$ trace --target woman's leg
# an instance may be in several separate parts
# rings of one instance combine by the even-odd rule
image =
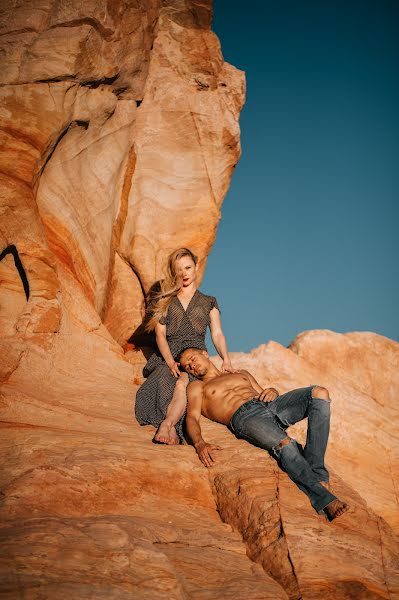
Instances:
[[[167,409],[165,418],[160,425],[154,438],[157,442],[175,445],[179,444],[179,440],[175,428],[176,423],[180,420],[186,408],[187,400],[186,389],[189,381],[187,373],[183,373],[177,380],[176,383],[171,401]]]

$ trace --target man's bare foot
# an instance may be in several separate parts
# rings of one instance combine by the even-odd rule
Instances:
[[[335,499],[326,506],[323,510],[327,517],[329,521],[332,521],[346,512],[350,507],[344,502],[338,499]]]
[[[176,430],[174,426],[172,426],[169,430],[169,440],[168,444],[171,445],[179,445],[179,439],[177,435]]]
[[[329,481],[320,481],[320,484],[324,486],[331,494],[332,490],[331,485]]]
[[[168,424],[164,421],[163,421],[158,428],[158,429],[154,437],[154,442],[166,444],[170,444],[170,435],[169,431],[170,431]]]

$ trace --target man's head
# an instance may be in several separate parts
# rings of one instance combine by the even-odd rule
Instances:
[[[184,371],[193,375],[199,379],[202,379],[207,373],[212,364],[209,359],[208,354],[205,350],[203,350],[196,348],[188,348],[179,353],[178,361]]]

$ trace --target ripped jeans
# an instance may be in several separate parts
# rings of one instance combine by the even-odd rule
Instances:
[[[231,419],[230,426],[238,438],[243,438],[252,444],[268,451],[279,463],[282,468],[296,484],[308,497],[315,510],[319,512],[337,497],[327,490],[319,481],[329,481],[329,475],[324,463],[324,458],[328,441],[330,420],[330,401],[312,397],[312,389],[317,386],[310,386],[293,390],[281,395],[271,402],[265,403],[256,399],[249,400],[239,407]],[[289,444],[277,448],[280,442],[288,437],[284,430],[289,426],[305,418],[308,417],[308,426],[306,444],[304,448],[292,438]]]

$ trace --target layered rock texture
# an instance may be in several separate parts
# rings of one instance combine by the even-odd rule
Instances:
[[[353,510],[331,525],[313,512],[307,500],[264,452],[235,439],[224,427],[204,421],[205,435],[225,447],[214,470],[206,471],[190,446],[166,447],[151,444],[152,428],[139,428],[133,417],[133,405],[144,357],[140,352],[123,352],[122,347],[142,321],[145,294],[159,276],[166,255],[180,245],[190,246],[200,257],[201,274],[214,239],[223,199],[240,152],[238,118],[244,99],[244,75],[223,60],[217,38],[210,30],[212,8],[210,0],[71,1],[5,2],[1,4],[0,143],[0,261],[1,504],[0,597],[5,598],[134,598],[203,599],[395,598],[399,593],[397,554],[397,410],[399,345],[377,335],[309,332],[297,338],[289,350],[272,342],[246,355],[235,355],[236,365],[251,369],[263,385],[272,384],[282,390],[315,382],[330,388],[334,404],[331,442],[328,457],[337,491],[350,502]]]

